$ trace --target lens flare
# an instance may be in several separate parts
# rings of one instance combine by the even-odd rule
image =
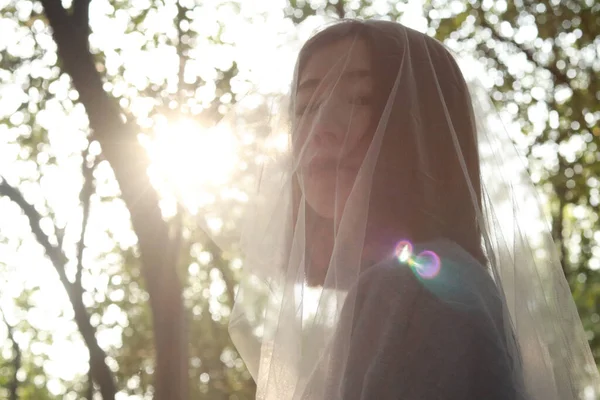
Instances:
[[[408,241],[405,240],[401,241],[397,244],[395,252],[396,256],[401,263],[407,263],[410,259],[412,257],[413,247],[411,243]]]
[[[427,250],[418,254],[415,258],[412,264],[413,267],[420,276],[424,278],[429,279],[433,278],[438,275],[441,267],[441,263],[440,259],[438,255],[432,251]]]
[[[423,251],[417,255],[413,257],[413,246],[408,240],[402,240],[396,245],[395,252],[395,256],[401,264],[405,264],[409,266],[421,277],[427,279],[431,279],[437,276],[441,268],[441,261],[439,257],[435,252],[428,250]]]

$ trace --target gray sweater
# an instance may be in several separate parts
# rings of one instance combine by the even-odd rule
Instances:
[[[437,252],[441,258],[441,270],[436,277],[429,279],[421,278],[410,267],[395,260],[375,265],[364,272],[349,297],[355,296],[354,309],[348,301],[342,312],[339,332],[351,332],[348,360],[345,368],[340,365],[343,385],[329,393],[328,398],[346,400],[469,400],[473,399],[508,400],[524,399],[520,358],[511,329],[504,326],[501,300],[496,286],[483,267],[458,246],[448,241],[434,241],[423,246]]]

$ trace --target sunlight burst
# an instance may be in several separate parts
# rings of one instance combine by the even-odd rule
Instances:
[[[222,124],[207,129],[197,122],[190,119],[182,119],[175,121],[170,121],[165,118],[158,121],[155,127],[155,138],[149,142],[145,144],[152,162],[149,171],[150,176],[153,181],[178,199],[190,212],[195,213],[201,206],[213,203],[218,192],[228,185],[238,162],[237,140],[227,125]]]

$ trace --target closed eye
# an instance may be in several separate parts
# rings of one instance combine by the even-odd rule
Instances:
[[[312,113],[318,110],[321,104],[321,102],[314,102],[300,107],[296,110],[296,114],[297,116],[301,116],[308,112],[308,113]]]
[[[317,111],[321,107],[322,101],[316,101],[300,107],[296,110],[296,116],[301,116],[307,113],[311,114]],[[350,96],[349,103],[354,105],[361,106],[370,106],[373,101],[373,97],[370,95],[361,95],[357,96]]]

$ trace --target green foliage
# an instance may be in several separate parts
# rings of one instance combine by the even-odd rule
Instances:
[[[94,186],[82,273],[83,299],[101,345],[109,356],[108,363],[115,376],[119,390],[130,395],[150,396],[153,392],[154,350],[152,316],[140,267],[139,252],[128,222],[115,220],[127,215],[112,173],[89,133],[88,122],[69,77],[61,72],[59,60],[40,4],[31,2],[12,2],[2,10],[1,19],[13,24],[21,39],[17,46],[0,43],[0,84],[16,84],[19,92],[14,109],[1,111],[0,128],[8,132],[6,144],[15,149],[11,170],[0,171],[11,183],[20,188],[42,216],[52,223],[46,232],[52,243],[61,243],[70,261],[66,273],[74,281],[79,218],[81,203],[78,193],[83,183],[78,167],[83,161],[94,169]],[[215,123],[236,101],[240,84],[239,67],[235,59],[204,60],[195,46],[210,44],[212,49],[232,47],[223,22],[211,35],[197,30],[202,27],[195,4],[182,2],[146,3],[115,2],[103,5],[104,21],[91,26],[91,49],[109,95],[118,101],[129,119],[138,121],[144,135],[152,137],[155,117],[202,119],[205,124]],[[214,262],[200,262],[191,247],[202,248],[198,226],[180,209],[180,222],[171,222],[174,236],[185,234],[180,247],[177,267],[184,285],[189,317],[191,398],[249,399],[253,397],[254,385],[230,342],[227,330],[227,318],[232,299],[226,294],[213,298],[208,293],[210,286],[228,276],[229,261],[213,256]],[[71,382],[57,378],[62,372],[52,368],[49,357],[24,351],[18,392],[22,399],[86,398],[89,383],[84,364],[80,376]],[[30,323],[27,310],[38,309],[48,294],[34,295],[35,290],[22,290],[10,310],[21,319],[15,330],[31,339],[29,345],[48,344],[53,327],[38,328]],[[156,49],[163,49],[178,66],[155,70],[153,75],[147,76],[126,57],[134,50],[143,56]],[[67,303],[58,304],[56,325],[68,330],[73,342],[82,342],[71,322],[72,312]],[[34,240],[27,232],[27,222],[21,218],[17,224],[26,230],[12,236],[7,250],[19,255],[19,242],[30,243]],[[110,32],[104,30],[107,24],[118,24],[126,16],[127,20],[124,32],[113,41],[94,40]],[[11,380],[11,353],[1,359],[0,378],[3,389]],[[66,192],[44,186],[44,180],[53,174],[71,183]],[[159,30],[154,23],[165,13],[172,17],[171,26]],[[43,284],[64,295],[59,283],[55,280]],[[51,272],[53,268],[39,254],[36,263]],[[6,292],[7,283],[0,285],[0,298]],[[234,281],[229,281],[227,293],[233,293]],[[50,379],[57,382],[50,390],[46,384]],[[123,44],[133,42],[139,46],[137,50]],[[61,202],[71,204],[67,211]],[[202,266],[191,270],[192,264]]]
[[[494,2],[468,2],[459,13],[451,12],[453,2],[431,1],[427,10],[437,38],[444,41],[456,50],[475,54],[495,78],[492,95],[498,107],[511,113],[518,122],[526,138],[531,171],[540,188],[550,199],[554,238],[560,248],[564,268],[597,361],[600,361],[600,329],[598,312],[600,301],[598,284],[600,263],[600,240],[598,216],[600,159],[597,152],[600,139],[598,124],[600,117],[600,55],[598,51],[600,32],[600,4],[592,1]],[[520,68],[515,67],[515,60],[519,60]]]

